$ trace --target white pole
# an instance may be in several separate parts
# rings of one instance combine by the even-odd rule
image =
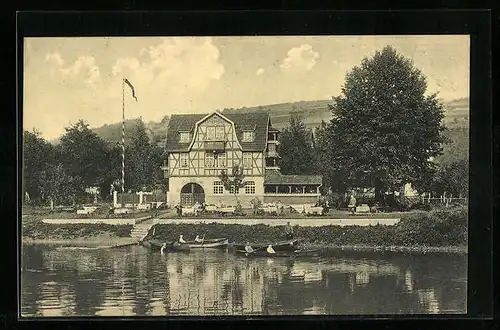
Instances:
[[[121,178],[122,193],[124,193],[124,183],[125,165],[124,161],[125,157],[125,124],[124,105],[124,79],[122,79],[122,180]]]

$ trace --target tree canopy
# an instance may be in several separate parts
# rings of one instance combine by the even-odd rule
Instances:
[[[130,144],[126,147],[125,166],[125,189],[140,190],[144,188],[149,189],[153,187],[162,178],[160,169],[163,150],[151,142],[147,134],[145,125],[141,119],[133,131],[130,132]]]
[[[362,63],[347,73],[341,95],[334,99],[335,105],[331,107],[334,116],[327,128],[327,141],[330,146],[328,156],[328,165],[341,179],[345,186],[374,186],[378,194],[388,190],[397,190],[403,184],[408,182],[418,189],[429,185],[435,166],[428,159],[438,156],[442,150],[441,145],[444,141],[442,120],[444,116],[442,104],[437,100],[436,95],[426,95],[427,85],[425,76],[413,65],[412,61],[399,54],[391,47],[387,46],[372,57],[363,59]]]
[[[238,190],[245,186],[244,179],[243,170],[240,166],[236,165],[232,167],[232,171],[229,175],[228,171],[222,170],[219,177],[223,185],[225,190],[232,192],[236,199],[238,200],[237,195]]]
[[[311,132],[306,127],[302,120],[296,116],[291,116],[289,124],[282,132],[279,139],[279,143],[277,151],[281,158],[280,158],[278,163],[283,174],[312,174],[315,170],[315,160],[313,148],[313,141]]]
[[[57,203],[69,203],[76,199],[77,202],[87,200],[86,188],[96,186],[100,188],[102,197],[109,195],[112,183],[115,189],[119,189],[121,185],[121,161],[122,147],[119,142],[114,145],[102,139],[91,130],[85,121],[79,119],[77,123],[66,128],[66,133],[61,137],[59,145],[55,147],[41,137],[39,133],[25,131],[23,135],[23,193],[27,192],[33,202],[46,202],[50,199]],[[144,123],[140,121],[135,130],[131,130],[129,142],[126,147],[125,164],[125,188],[137,191],[143,189],[153,189],[163,180],[160,168],[163,150],[151,142],[147,134]]]
[[[26,191],[29,195],[31,200],[37,200],[42,198],[42,190],[43,178],[40,174],[47,169],[49,165],[55,163],[55,151],[53,146],[48,142],[42,138],[40,132],[35,130],[33,131],[24,131],[23,136],[23,173],[22,178],[23,196]]]

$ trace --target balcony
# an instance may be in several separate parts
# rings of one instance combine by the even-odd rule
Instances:
[[[279,138],[278,133],[278,131],[277,130],[273,130],[268,132],[268,139],[267,137],[268,142],[277,142]]]
[[[204,149],[208,151],[224,151],[225,149],[226,141],[221,140],[215,141],[217,140],[213,140],[209,141],[204,141]]]
[[[274,150],[269,150],[268,152],[267,150],[266,157],[271,158],[279,158],[279,154]]]

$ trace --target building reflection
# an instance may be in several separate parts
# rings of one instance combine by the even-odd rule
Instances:
[[[29,257],[24,260],[23,269],[35,268],[34,271],[23,271],[22,296],[22,315],[57,316],[118,316],[209,315],[352,314],[442,313],[465,310],[466,276],[459,276],[465,271],[458,261],[453,271],[458,275],[449,280],[451,272],[446,272],[441,268],[451,264],[440,260],[444,265],[432,263],[428,258],[389,258],[376,260],[363,258],[298,259],[294,260],[283,258],[270,259],[260,258],[247,259],[220,251],[193,251],[188,254],[172,253],[165,255],[153,253],[139,245],[124,249],[102,250],[32,250]]]

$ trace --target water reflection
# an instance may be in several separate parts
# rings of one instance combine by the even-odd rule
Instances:
[[[297,260],[283,259],[247,259],[220,251],[162,254],[152,252],[140,246],[105,250],[76,250],[45,247],[25,246],[22,259],[21,300],[22,316],[64,316],[203,315],[234,315],[329,314],[466,313],[466,258],[455,256],[373,256],[369,258],[354,254],[320,259]]]

